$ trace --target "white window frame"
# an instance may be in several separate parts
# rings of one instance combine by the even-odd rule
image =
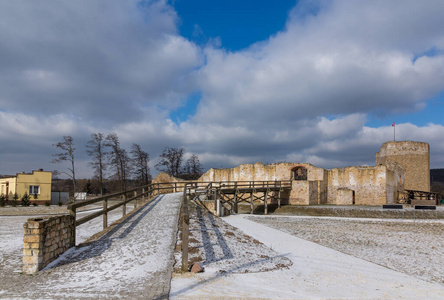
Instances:
[[[30,185],[28,191],[29,189],[29,195],[33,195],[35,194],[40,195],[40,186],[38,185]],[[36,188],[38,192],[36,194],[35,192]]]

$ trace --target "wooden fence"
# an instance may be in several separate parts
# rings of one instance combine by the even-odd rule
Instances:
[[[291,188],[291,181],[222,181],[212,182],[190,181],[178,182],[155,183],[121,192],[83,201],[79,201],[68,205],[69,214],[74,217],[75,222],[74,231],[74,246],[75,244],[75,228],[97,217],[103,216],[103,230],[108,226],[108,212],[116,209],[122,206],[122,215],[126,216],[127,203],[134,202],[134,208],[138,208],[138,200],[145,202],[146,198],[150,199],[157,195],[166,193],[183,192],[181,216],[182,222],[182,271],[188,271],[188,250],[189,228],[189,215],[188,198],[199,194],[205,194],[211,197],[215,192],[228,194],[242,192],[249,192],[253,193],[274,190],[287,189]],[[80,207],[84,207],[101,201],[103,206],[100,210],[91,213],[79,219],[76,218],[77,211]],[[110,206],[108,205],[109,199],[121,199],[118,202]]]

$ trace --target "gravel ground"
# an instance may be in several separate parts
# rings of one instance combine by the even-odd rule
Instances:
[[[24,216],[47,215],[60,214],[64,214],[68,213],[66,206],[56,206],[32,206],[24,207],[20,206],[12,207],[13,206],[0,207],[0,216]]]
[[[278,255],[278,253],[263,244],[257,240],[247,235],[237,228],[228,224],[221,218],[217,218],[204,209],[198,206],[193,206],[190,212],[189,260],[190,264],[194,262],[198,262],[205,268],[205,272],[213,272],[222,274],[227,273],[242,273],[261,272],[279,269],[280,268],[286,268],[292,264],[289,259]],[[181,265],[181,255],[180,248],[176,246],[175,260],[176,258],[175,271],[179,272]],[[180,231],[177,237],[180,245]]]
[[[427,220],[414,221],[410,220],[390,220],[331,218],[303,217],[248,217],[254,221],[291,234],[295,236],[339,251],[427,281],[444,284],[444,256],[442,252],[444,248],[444,222]]]

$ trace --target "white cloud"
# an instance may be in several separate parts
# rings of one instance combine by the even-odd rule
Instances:
[[[0,173],[11,173],[48,164],[54,151],[51,145],[65,135],[72,135],[77,143],[83,176],[90,176],[84,146],[91,132],[117,133],[124,147],[138,143],[149,152],[153,162],[165,146],[186,148],[187,153],[197,153],[205,167],[233,166],[242,163],[290,161],[309,162],[322,167],[331,167],[374,163],[374,156],[383,142],[392,139],[392,126],[372,128],[365,125],[372,115],[381,116],[421,110],[429,98],[444,90],[444,32],[444,1],[301,1],[290,14],[284,30],[239,52],[227,52],[219,40],[210,42],[203,50],[178,34],[176,11],[165,1],[42,1],[23,4],[19,1],[0,1],[0,40],[0,139]],[[396,126],[397,139],[425,141],[431,143],[431,167],[444,167],[444,127],[438,123],[421,126],[405,123]],[[169,112],[179,107],[188,96],[200,88],[202,95],[195,117],[177,125],[169,119]],[[435,55],[424,55],[435,48]]]

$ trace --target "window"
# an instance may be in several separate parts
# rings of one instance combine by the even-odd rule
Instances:
[[[303,167],[297,167],[293,169],[293,179],[296,180],[307,180],[307,169]]]
[[[29,186],[29,195],[40,194],[39,186],[37,185],[33,185]]]

